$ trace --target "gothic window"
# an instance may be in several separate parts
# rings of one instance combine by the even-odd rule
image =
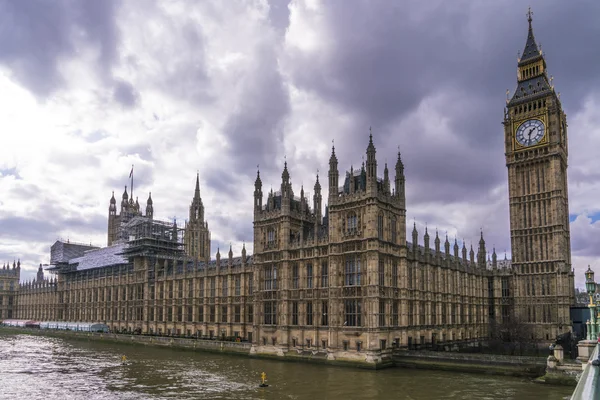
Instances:
[[[322,306],[321,325],[324,326],[328,326],[328,301],[324,300],[326,301],[322,301]]]
[[[408,303],[408,325],[410,326],[414,325],[414,302],[413,300],[409,300]]]
[[[502,286],[502,297],[509,297],[510,295],[509,284],[508,279],[507,277],[503,277],[501,282]]]
[[[392,217],[391,220],[391,239],[392,243],[397,244],[397,222],[396,217]]]
[[[379,286],[385,286],[385,267],[384,260],[380,258],[379,261],[378,272],[378,276]]]
[[[382,327],[386,325],[385,322],[385,300],[379,300],[379,326]]]
[[[357,228],[357,217],[356,213],[352,212],[348,214],[347,219],[347,228],[348,232],[355,232]]]
[[[270,245],[274,244],[275,240],[275,231],[273,228],[269,228],[267,231],[267,241],[268,245]]]
[[[277,270],[276,266],[272,265],[270,266],[265,267],[264,276],[264,286],[265,290],[276,290],[277,288]]]
[[[307,304],[306,302],[306,325],[313,325],[313,304],[312,302],[308,302]]]
[[[413,287],[413,274],[412,267],[413,266],[409,265],[407,267],[407,285],[409,289],[412,289]]]
[[[292,288],[294,289],[298,289],[299,287],[299,271],[297,263],[292,266]]]
[[[249,305],[248,308],[248,313],[247,322],[249,323],[253,323],[253,305]]]
[[[437,304],[436,302],[432,302],[431,305],[431,325],[436,325],[437,323]]]
[[[222,323],[226,323],[227,321],[228,312],[227,311],[227,306],[222,306],[221,315],[221,321]]]
[[[394,301],[392,305],[392,325],[395,326],[399,326],[399,322],[398,315],[399,308],[398,301]]]
[[[253,273],[249,273],[248,278],[248,294],[251,295],[253,294]]]
[[[313,267],[312,263],[308,263],[306,267],[307,269],[307,287],[308,289],[312,289],[313,287]]]
[[[378,238],[379,240],[383,240],[383,228],[384,230],[383,224],[384,226],[383,222],[384,218],[382,213],[381,212],[378,216],[377,225]]]
[[[199,306],[198,309],[198,322],[204,322],[204,306]]]
[[[291,325],[298,325],[298,303],[299,302],[295,301],[293,303],[292,301],[292,306]]]
[[[355,255],[351,255],[346,257],[345,270],[345,286],[359,286],[361,277],[360,261],[359,257]]]
[[[222,296],[224,297],[228,296],[228,276],[223,276],[222,279]]]
[[[274,301],[268,301],[264,303],[264,324],[269,325],[275,325],[276,323],[276,302]]]
[[[236,305],[234,308],[234,322],[239,323],[240,323],[241,319],[241,307],[240,305]]]
[[[392,265],[392,287],[398,287],[398,265],[396,260],[393,260]]]
[[[236,275],[235,278],[235,294],[236,296],[240,296],[241,292],[241,275]]]
[[[322,262],[321,267],[321,287],[324,288],[328,287],[328,263],[326,260]]]
[[[345,309],[345,319],[344,326],[361,326],[361,300],[357,299],[348,299],[344,301]]]

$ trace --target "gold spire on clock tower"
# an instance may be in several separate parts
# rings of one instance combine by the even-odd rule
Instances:
[[[512,262],[515,273],[515,296],[514,313],[521,321],[532,324],[533,333],[537,339],[552,339],[569,328],[569,308],[574,297],[574,283],[571,268],[567,173],[567,160],[568,154],[566,117],[559,99],[548,79],[546,61],[535,40],[532,24],[532,11],[527,12],[529,28],[525,47],[518,61],[517,87],[507,104],[504,122],[506,163],[508,170],[509,202]]]

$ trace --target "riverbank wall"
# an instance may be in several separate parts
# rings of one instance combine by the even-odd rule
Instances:
[[[286,351],[266,351],[247,342],[237,342],[156,336],[107,333],[80,332],[53,330],[40,330],[24,328],[0,327],[0,333],[9,334],[23,334],[56,337],[75,340],[93,341],[173,348],[189,351],[205,351],[293,362],[307,362],[367,369],[380,369],[392,367],[415,368],[425,369],[531,377],[538,377],[544,374],[546,364],[544,358],[477,354],[467,354],[451,352],[445,352],[390,350],[379,356],[344,353],[335,355],[326,351],[293,349]]]
[[[474,373],[493,374],[512,376],[538,377],[544,374],[546,366],[546,359],[542,357],[536,357],[514,356],[472,353],[441,352],[423,351],[395,351],[393,358],[394,365],[398,367],[427,369],[455,371]]]

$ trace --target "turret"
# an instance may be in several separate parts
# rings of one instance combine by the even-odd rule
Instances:
[[[463,237],[462,257],[464,264],[467,264],[467,250],[465,242]]]
[[[405,185],[404,166],[402,162],[400,152],[398,152],[398,157],[395,168],[395,174],[396,172],[395,181],[395,195],[401,200],[402,204],[405,204]]]
[[[247,255],[245,247],[245,243],[243,243],[242,253],[241,257],[243,266],[245,266],[247,263]]]
[[[116,207],[116,200],[114,196],[114,192],[113,190],[112,195],[110,200],[109,209],[109,216],[113,216],[116,215],[117,208]]]
[[[428,233],[427,227],[426,225],[424,239],[425,254],[428,255],[430,255],[429,254],[430,242],[429,244],[430,237]]]
[[[216,265],[218,269],[220,266],[220,251],[219,246],[216,254]]]
[[[384,179],[383,184],[384,188],[384,192],[386,195],[390,195],[390,184],[388,167],[386,161],[384,169]]]
[[[153,219],[153,201],[151,197],[151,191],[147,200],[146,213],[146,217],[150,218],[148,219]]]
[[[366,171],[367,177],[367,193],[374,195],[377,189],[377,171],[376,150],[372,138],[372,133],[370,133],[369,138],[369,142],[366,153],[367,153]]]
[[[283,214],[289,213],[290,209],[291,202],[293,198],[293,192],[291,186],[290,177],[287,166],[287,160],[284,163],[284,169],[282,173],[281,194],[281,209]]]
[[[446,233],[445,241],[444,246],[445,244],[445,252],[446,258],[448,258],[450,254],[450,244],[448,239],[448,235]]]
[[[122,196],[121,209],[122,213],[128,206],[128,199],[127,186],[125,186],[125,188],[124,192]]]
[[[230,269],[233,265],[233,257],[232,246],[230,242],[230,247],[228,255],[228,265]]]
[[[486,254],[487,252],[485,246],[485,242],[483,238],[483,234],[481,230],[481,237],[479,242],[478,255],[478,267],[481,268],[485,268],[486,262]]]
[[[44,279],[44,275],[42,265],[40,262],[38,272],[37,271],[36,281],[38,282],[42,282]]]
[[[176,220],[174,220],[172,232],[172,240],[175,242],[179,241],[178,240],[178,229]]]
[[[332,153],[330,157],[329,164],[329,198],[330,198],[329,202],[330,206],[332,203],[332,199],[338,198],[338,189],[339,185],[338,184],[339,178],[338,165],[338,161],[335,152],[335,148],[336,147],[332,146]]]
[[[260,173],[258,169],[257,171],[257,176],[255,181],[254,202],[254,212],[255,216],[259,214],[261,212],[262,208],[262,200],[263,196],[262,189],[262,182],[260,178]]]
[[[455,236],[455,240],[454,247],[453,246],[455,260],[457,263],[460,262],[459,257],[459,247],[457,242],[457,238]]]
[[[413,227],[412,236],[412,243],[414,252],[417,253],[418,251],[418,232],[416,228],[416,222],[415,222]]]
[[[436,256],[439,256],[440,250],[440,241],[438,233],[438,231],[436,228],[436,236],[434,241]]]
[[[317,238],[318,236],[319,229],[322,223],[322,203],[321,186],[319,180],[318,173],[316,177],[316,182],[314,186],[313,205],[314,214],[315,218],[315,228],[314,237]]]
[[[496,269],[497,267],[497,256],[495,251],[495,247],[493,247],[492,260],[492,268]]]
[[[471,243],[470,250],[470,261],[472,266],[474,266],[475,260],[475,256],[472,244]],[[485,255],[484,256],[485,258]]]

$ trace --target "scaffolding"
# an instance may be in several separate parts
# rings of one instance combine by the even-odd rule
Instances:
[[[146,217],[136,216],[127,222],[121,225],[120,234],[120,240],[124,241],[128,244],[123,250],[124,256],[152,256],[160,254],[161,258],[180,259],[184,257],[183,240],[184,229],[178,228],[176,222],[170,223],[170,222],[151,219]]]

